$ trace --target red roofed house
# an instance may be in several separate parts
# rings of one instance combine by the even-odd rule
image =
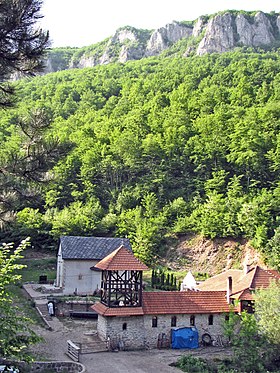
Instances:
[[[225,314],[230,312],[225,290],[218,291],[154,292],[143,292],[142,281],[142,271],[149,269],[124,247],[122,246],[116,250],[95,265],[95,267],[102,271],[101,300],[92,307],[98,314],[98,322],[97,329],[99,337],[104,341],[109,339],[122,344],[126,349],[157,348],[160,337],[164,334],[170,341],[171,330],[175,328],[188,327],[197,327],[200,337],[206,333],[217,336],[224,334],[222,326],[225,318]]]
[[[243,271],[241,270],[229,270],[221,273],[208,279],[199,285],[197,289],[204,291],[214,290],[215,291],[227,291],[229,300],[233,301],[238,300],[237,312],[241,312],[244,310],[253,313],[253,294],[256,289],[267,288],[271,281],[280,281],[280,275],[278,271],[274,270],[266,270],[258,266],[251,268],[249,266],[245,266]]]

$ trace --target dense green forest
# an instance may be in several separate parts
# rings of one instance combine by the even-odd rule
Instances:
[[[149,58],[124,64],[112,64],[85,69],[73,69],[17,82],[18,105],[10,110],[2,110],[0,120],[0,134],[1,196],[0,200],[1,240],[17,240],[30,235],[36,247],[55,245],[60,235],[112,235],[129,237],[136,254],[148,264],[164,253],[167,241],[179,234],[194,232],[210,237],[246,237],[266,258],[269,264],[277,268],[280,264],[280,222],[279,218],[280,196],[280,53],[231,52],[186,58]]]

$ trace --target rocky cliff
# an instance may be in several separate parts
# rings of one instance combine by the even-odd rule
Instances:
[[[275,13],[268,14],[261,12],[245,12],[229,11],[210,16],[203,16],[192,22],[174,22],[153,31],[138,29],[128,26],[118,29],[112,37],[89,47],[66,49],[59,48],[50,51],[46,65],[46,72],[55,71],[70,68],[81,68],[117,62],[124,63],[130,60],[136,60],[152,56],[156,56],[169,51],[169,55],[174,54],[187,56],[194,55],[203,55],[207,53],[221,53],[244,47],[270,49],[280,47],[280,15]]]
[[[280,16],[270,16],[258,11],[253,17],[242,13],[238,14],[233,14],[228,12],[226,13],[217,15],[209,20],[209,21],[205,27],[205,35],[197,47],[196,54],[201,55],[216,52],[220,53],[232,50],[237,47],[241,47],[243,46],[255,48],[256,47],[262,47],[273,46],[279,39],[280,27]]]

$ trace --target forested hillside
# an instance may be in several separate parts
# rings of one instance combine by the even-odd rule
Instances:
[[[246,237],[267,259],[270,266],[280,266],[279,240],[280,180],[280,58],[278,53],[248,53],[230,52],[186,58],[149,58],[124,64],[111,64],[92,68],[68,70],[17,82],[19,102],[15,109],[0,112],[1,139],[0,162],[2,239],[14,240],[30,235],[35,245],[51,245],[62,235],[113,235],[129,237],[137,256],[149,263],[164,253],[166,243],[172,237],[190,232],[200,233],[206,237]]]

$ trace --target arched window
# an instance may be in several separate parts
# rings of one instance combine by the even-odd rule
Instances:
[[[172,316],[171,319],[171,327],[176,327],[177,321],[177,317],[176,316]]]
[[[152,327],[157,327],[157,323],[158,319],[155,315],[152,319]]]
[[[127,323],[123,323],[122,328],[122,330],[127,330]]]
[[[190,324],[191,326],[195,326],[195,315],[191,315],[190,318]]]
[[[208,316],[208,325],[213,325],[213,315],[212,314]]]

